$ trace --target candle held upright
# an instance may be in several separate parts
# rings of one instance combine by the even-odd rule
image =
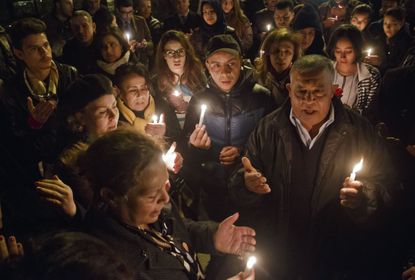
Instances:
[[[207,109],[207,105],[206,104],[202,104],[201,107],[201,112],[199,122],[199,126],[201,126],[203,124],[205,113]]]
[[[356,178],[356,173],[362,169],[363,165],[363,158],[362,158],[359,163],[356,164],[353,168],[352,172],[350,176],[350,181],[354,181]]]

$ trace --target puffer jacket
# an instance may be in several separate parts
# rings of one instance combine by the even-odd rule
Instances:
[[[239,80],[230,92],[226,93],[217,88],[217,87],[211,78],[208,83],[208,88],[204,89],[193,96],[189,105],[184,126],[185,139],[187,144],[192,132],[199,121],[201,104],[207,104],[207,109],[203,124],[206,125],[207,132],[213,144],[209,150],[198,149],[189,144],[184,155],[184,170],[190,169],[188,181],[193,181],[195,186],[205,192],[204,204],[210,218],[219,221],[231,214],[232,210],[229,204],[226,183],[233,166],[225,166],[219,163],[219,154],[224,146],[236,146],[243,151],[247,140],[251,132],[255,127],[260,119],[275,108],[274,101],[267,89],[255,83],[252,70],[246,67],[241,72]]]
[[[272,276],[270,279],[366,279],[363,271],[358,271],[359,277],[344,278],[360,260],[370,261],[369,253],[364,251],[370,240],[367,233],[379,225],[378,220],[386,211],[391,204],[396,184],[395,177],[384,144],[368,121],[357,114],[343,107],[339,99],[335,97],[333,101],[335,120],[327,129],[327,134],[323,149],[319,157],[319,163],[310,202],[305,205],[295,205],[296,201],[290,200],[291,181],[294,176],[303,176],[304,170],[292,170],[295,142],[299,138],[295,129],[289,118],[291,106],[289,100],[279,109],[262,119],[247,141],[246,154],[255,168],[265,176],[271,189],[270,193],[262,195],[247,191],[244,181],[244,171],[242,167],[230,177],[230,194],[232,201],[240,207],[242,220],[257,230],[257,251],[266,256],[263,265]],[[355,163],[363,157],[365,166],[357,175],[357,179],[363,183],[365,200],[361,208],[353,210],[340,206],[339,192],[345,178],[349,176]],[[309,226],[301,240],[289,236],[290,211],[294,207],[303,207],[309,211]],[[302,262],[288,258],[291,252],[288,248],[301,241],[309,245],[302,248]],[[386,214],[381,218],[386,221]]]

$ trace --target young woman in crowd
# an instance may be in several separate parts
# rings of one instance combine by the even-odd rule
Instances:
[[[226,24],[222,9],[219,2],[215,0],[206,0],[201,2],[201,13],[202,17],[199,28],[195,30],[191,37],[191,42],[193,45],[199,58],[203,60],[205,53],[207,43],[209,39],[216,35],[223,34],[231,34],[240,45],[239,39],[235,31],[235,29]]]
[[[354,26],[350,24],[345,24],[340,26],[333,32],[328,44],[327,50],[330,56],[335,62],[335,71],[334,84],[337,84],[343,91],[341,101],[349,107],[355,109],[361,113],[364,114],[370,105],[376,93],[381,78],[378,70],[374,67],[368,64],[362,62],[364,56],[363,49],[363,38],[360,31]]]
[[[327,56],[324,50],[325,45],[322,28],[319,16],[316,10],[312,4],[308,3],[298,10],[294,19],[293,24],[293,29],[301,34],[301,46],[304,55],[313,54],[317,54]]]
[[[184,279],[204,279],[197,257],[196,252],[207,252],[214,254],[218,252],[241,255],[253,251],[255,242],[253,229],[233,225],[238,218],[238,214],[232,215],[219,224],[212,222],[195,222],[188,220],[183,220],[178,215],[174,204],[169,203],[169,185],[167,168],[162,159],[163,150],[149,137],[132,130],[120,129],[103,136],[92,144],[85,155],[85,173],[96,194],[95,206],[86,217],[86,225],[89,232],[107,243],[121,258],[133,272],[135,279]],[[248,279],[241,276],[236,279]]]
[[[119,67],[116,72],[115,81],[119,93],[118,98],[118,106],[120,113],[120,124],[132,126],[139,132],[148,134],[160,139],[163,139],[170,143],[177,140],[180,134],[180,127],[174,111],[165,100],[153,94],[148,73],[143,64],[126,64]]]
[[[226,23],[233,28],[234,28],[237,35],[241,43],[241,48],[244,54],[250,49],[253,43],[253,31],[249,20],[244,13],[240,6],[240,0],[221,0],[221,4],[222,8],[225,18]]]
[[[129,62],[137,62],[136,56],[134,54],[130,49],[130,47],[127,41],[119,28],[114,27],[106,30],[97,36],[95,43],[96,43],[96,51],[97,57],[96,64],[96,68],[95,72],[103,74],[110,78],[112,80],[114,79],[115,71],[119,66],[125,64]]]
[[[285,28],[280,28],[282,29],[274,30],[268,34],[264,40],[260,53],[262,54],[257,64],[257,68],[258,82],[270,90],[275,100],[277,106],[280,107],[284,101],[288,98],[288,92],[286,85],[290,81],[289,73],[293,62],[301,56],[300,35]]]
[[[37,189],[42,196],[46,198],[49,202],[58,206],[69,216],[74,216],[78,210],[76,205],[71,200],[72,196],[84,208],[88,208],[92,200],[92,189],[86,184],[84,179],[80,176],[78,160],[79,155],[86,150],[90,143],[109,131],[116,130],[119,116],[114,93],[111,81],[105,76],[98,74],[87,75],[71,84],[59,100],[58,111],[60,117],[63,125],[60,136],[60,144],[63,148],[55,167],[55,172],[58,176],[48,179],[41,180],[36,183]]]
[[[194,49],[184,34],[178,31],[170,30],[163,35],[157,49],[156,61],[157,73],[153,80],[159,95],[168,101],[175,110],[181,126],[183,125],[188,103],[193,95],[206,86],[206,78],[203,72],[203,67],[199,59],[196,57]]]

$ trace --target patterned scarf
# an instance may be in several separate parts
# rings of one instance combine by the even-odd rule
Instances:
[[[46,83],[38,79],[30,70],[26,68],[23,73],[25,83],[30,93],[36,100],[41,101],[45,101],[51,99],[56,99],[56,95],[57,91],[59,76],[58,70],[56,65],[53,60],[51,64],[50,73],[48,79]]]

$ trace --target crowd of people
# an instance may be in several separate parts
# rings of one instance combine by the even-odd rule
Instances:
[[[53,10],[45,16],[20,18],[0,28],[0,150],[0,276],[5,279],[227,279],[231,280],[276,279],[415,279],[415,203],[415,93],[415,0],[330,0],[326,1],[256,0],[168,0],[115,0],[112,5],[96,0],[83,0],[82,9],[75,10],[73,0],[53,0]],[[255,268],[247,267],[246,260],[254,254],[258,262]],[[200,261],[200,253],[209,254],[209,260]]]

